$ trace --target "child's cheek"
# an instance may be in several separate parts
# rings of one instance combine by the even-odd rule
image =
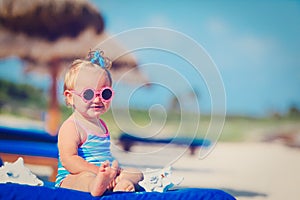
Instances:
[[[112,103],[109,102],[104,104],[106,111],[108,111],[110,107],[110,104]]]

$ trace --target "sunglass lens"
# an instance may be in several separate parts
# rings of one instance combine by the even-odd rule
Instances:
[[[104,89],[102,92],[102,98],[105,100],[109,100],[112,96],[112,90],[111,90],[107,88],[108,89]]]
[[[94,91],[92,89],[88,89],[84,91],[83,95],[84,99],[88,101],[92,99],[93,99],[94,95]]]

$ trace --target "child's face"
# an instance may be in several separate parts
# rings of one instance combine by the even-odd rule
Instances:
[[[103,88],[106,87],[110,87],[111,85],[109,78],[107,74],[104,69],[98,68],[82,68],[78,73],[77,79],[76,80],[74,89],[77,94],[81,93],[85,90],[87,89],[91,89],[95,91],[99,91]],[[86,118],[97,118],[102,114],[103,114],[108,110],[110,105],[110,101],[104,101],[100,96],[100,94],[97,94],[94,99],[89,100],[91,101],[87,101],[82,97],[78,96],[80,95],[73,94],[74,106],[76,110],[77,111],[83,116]]]

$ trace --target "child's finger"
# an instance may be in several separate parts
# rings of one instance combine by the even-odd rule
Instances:
[[[105,168],[102,163],[99,168],[99,171],[104,172],[105,170]]]
[[[115,159],[112,163],[112,164],[111,168],[117,171],[118,171],[119,168],[118,163]]]
[[[106,161],[104,162],[100,165],[99,170],[103,172],[104,170],[105,172],[105,167],[106,169],[109,165],[109,161]]]
[[[101,164],[105,167],[106,167],[110,166],[110,162],[107,160],[105,161]]]

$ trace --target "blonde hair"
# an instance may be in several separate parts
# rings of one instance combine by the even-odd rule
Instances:
[[[65,75],[64,82],[64,91],[74,89],[78,73],[80,70],[81,69],[86,67],[93,68],[103,69],[106,73],[109,79],[111,86],[112,84],[112,80],[110,71],[106,68],[103,68],[98,65],[86,60],[78,59],[71,64]],[[66,104],[68,105],[67,99],[65,99]]]

